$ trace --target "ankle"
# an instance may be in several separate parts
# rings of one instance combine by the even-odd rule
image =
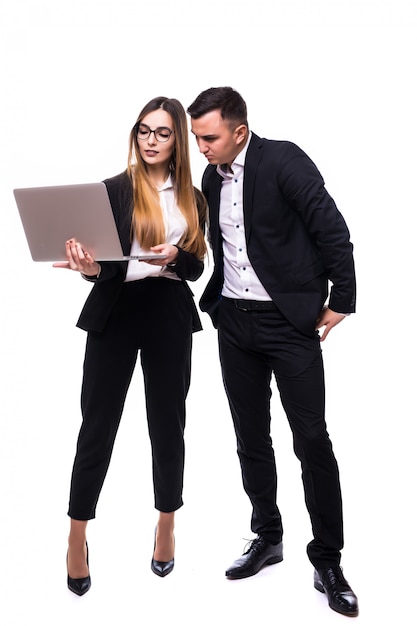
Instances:
[[[157,526],[158,530],[164,533],[169,533],[174,531],[175,521],[174,513],[164,513],[160,512]]]
[[[87,541],[85,536],[81,537],[77,536],[78,535],[74,536],[70,534],[68,538],[68,545],[70,549],[79,550],[84,550],[86,546]]]
[[[78,549],[85,548],[86,543],[86,539],[87,521],[83,521],[72,519],[71,520],[70,530],[68,538],[68,544],[70,548]]]

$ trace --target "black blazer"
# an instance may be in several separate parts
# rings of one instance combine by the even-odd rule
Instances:
[[[85,330],[100,331],[104,329],[113,307],[121,291],[127,271],[128,261],[117,262],[107,261],[100,263],[102,269],[98,279],[92,279],[94,285],[85,303],[78,321],[77,326]],[[121,242],[123,253],[129,256],[131,247],[131,228],[133,205],[133,190],[127,171],[113,177],[103,181],[106,185]],[[198,313],[191,290],[185,280],[195,281],[200,277],[204,268],[203,262],[179,247],[175,270],[176,274],[180,277],[187,292],[193,317],[193,331],[197,331],[202,329]],[[205,216],[205,207],[199,200],[199,191],[195,190],[199,208],[201,228],[204,232]]]
[[[297,146],[291,142],[262,139],[252,134],[245,161],[243,196],[244,220],[248,257],[260,281],[276,305],[292,324],[302,332],[310,335],[314,330],[317,317],[328,296],[328,282],[332,283],[328,305],[336,312],[350,313],[355,311],[356,289],[353,250],[347,225],[331,197],[325,189],[323,179],[311,159]],[[202,189],[209,203],[209,236],[214,258],[214,270],[199,303],[201,310],[209,313],[215,326],[223,282],[223,257],[222,240],[219,225],[219,208],[222,177],[218,174],[214,165],[209,165],[203,174]]]

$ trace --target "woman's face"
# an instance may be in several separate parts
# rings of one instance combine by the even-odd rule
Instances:
[[[140,154],[147,167],[168,167],[174,150],[175,140],[173,121],[171,115],[162,109],[158,109],[147,114],[142,120],[138,128],[138,142]],[[147,136],[149,129],[156,132],[152,132]]]

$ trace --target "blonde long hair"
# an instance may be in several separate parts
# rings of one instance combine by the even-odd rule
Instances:
[[[138,128],[144,117],[150,112],[161,109],[167,112],[172,118],[175,141],[171,162],[169,166],[174,188],[177,204],[187,223],[187,231],[179,244],[185,250],[202,259],[207,251],[203,231],[201,227],[205,218],[205,204],[201,193],[196,192],[192,183],[189,152],[188,131],[186,115],[184,108],[178,100],[164,97],[158,97],[151,100],[141,111],[130,133],[129,140],[128,171],[133,187],[133,206],[132,229],[142,248],[147,249],[153,246],[165,242],[166,238],[165,228],[162,211],[160,204],[158,191],[148,175],[147,166],[140,155],[138,140]]]

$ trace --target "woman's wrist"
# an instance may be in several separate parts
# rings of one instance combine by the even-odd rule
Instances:
[[[178,246],[174,245],[173,247],[176,249],[176,253],[172,260],[173,261],[171,261],[167,263],[167,267],[174,268],[176,267],[179,251]]]
[[[95,263],[96,268],[97,268],[95,272],[93,270],[93,266],[91,267],[92,273],[90,274],[91,273],[82,272],[82,274],[85,278],[90,279],[98,279],[100,275],[101,271],[101,266],[99,263]]]

